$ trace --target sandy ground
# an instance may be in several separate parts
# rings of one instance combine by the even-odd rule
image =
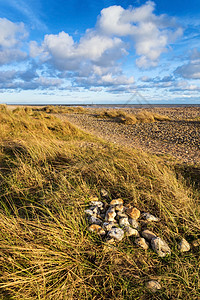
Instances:
[[[154,108],[144,109],[168,116],[174,121],[167,122],[169,121],[158,122],[147,124],[125,125],[114,122],[110,120],[96,117],[96,115],[101,109],[88,108],[88,114],[63,114],[58,116],[63,120],[67,119],[72,123],[85,131],[112,142],[143,150],[152,153],[159,155],[166,155],[170,158],[173,157],[182,162],[193,164],[200,164],[200,121],[195,121],[196,117],[200,116],[200,107],[165,108],[155,107]],[[137,113],[139,109],[128,109],[129,112]]]

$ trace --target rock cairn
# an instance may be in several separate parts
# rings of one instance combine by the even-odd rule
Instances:
[[[119,198],[117,199],[113,199],[109,204],[99,201],[97,197],[93,197],[90,202],[90,207],[84,211],[90,225],[88,228],[89,231],[97,234],[101,236],[106,243],[111,244],[115,242],[120,241],[126,236],[131,237],[135,237],[134,242],[137,246],[142,248],[146,250],[150,247],[156,252],[159,257],[164,257],[167,255],[171,255],[171,250],[167,243],[153,232],[147,229],[143,230],[141,227],[142,222],[158,222],[161,220],[148,212],[141,213],[137,208],[130,205],[125,206],[123,199]],[[183,238],[178,246],[178,247],[181,252],[189,251],[190,247],[189,243]],[[108,198],[108,193],[102,188],[101,194],[104,198]]]

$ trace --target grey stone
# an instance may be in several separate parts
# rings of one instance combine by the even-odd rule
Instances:
[[[109,231],[113,228],[111,227],[114,227],[116,223],[112,222],[104,222],[102,225],[103,229],[107,231]]]
[[[150,221],[156,222],[160,221],[160,219],[151,214],[147,212],[148,213],[143,213],[142,216],[143,218],[150,222],[152,222]]]
[[[171,251],[169,247],[166,242],[161,239],[162,238],[157,237],[156,238],[152,238],[151,241],[151,245],[153,250],[157,253],[159,257],[165,257],[167,255],[171,255]]]
[[[89,223],[92,224],[101,225],[102,223],[102,222],[99,218],[92,216],[89,218]]]
[[[144,230],[144,232],[143,230],[141,234],[146,240],[151,241],[151,239],[157,237],[156,234],[155,235],[152,231],[146,230]]]
[[[119,220],[119,224],[121,227],[125,226],[129,226],[129,224],[128,217],[124,217],[126,218],[120,218]]]
[[[93,206],[95,206],[101,209],[102,209],[104,205],[103,203],[104,202],[94,200],[90,201],[90,204]]]
[[[139,228],[139,222],[138,224],[137,220],[131,218],[127,219],[129,220],[129,224],[134,228],[138,230]]]
[[[93,206],[88,209],[92,210],[94,215],[100,214],[100,210],[97,206]]]
[[[124,228],[123,226],[123,229],[125,232],[127,236],[132,236],[139,237],[139,232],[135,229],[129,226],[125,226]]]
[[[120,228],[112,228],[108,233],[108,238],[113,238],[118,241],[121,241],[123,239],[124,235],[124,231]]]
[[[94,216],[95,214],[93,210],[89,209],[88,209],[84,211],[87,216]]]

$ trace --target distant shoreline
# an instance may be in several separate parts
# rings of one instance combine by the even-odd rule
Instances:
[[[141,108],[154,107],[200,107],[200,104],[159,104],[151,104],[153,103],[145,104],[139,104],[141,103],[135,104],[22,104],[24,103],[16,104],[9,104],[3,103],[1,104],[5,104],[8,106],[16,106],[14,107],[21,106],[39,107],[46,106],[65,106],[69,107],[72,106],[91,107],[98,108],[102,107],[111,108],[118,108],[118,107],[122,108],[143,107]]]

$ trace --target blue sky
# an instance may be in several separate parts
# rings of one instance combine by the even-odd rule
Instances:
[[[150,103],[191,103],[200,104],[200,0],[157,0],[153,1],[133,0],[106,0],[70,0],[66,1],[56,0],[0,0],[0,103],[39,104],[48,103],[60,104],[115,103],[138,103],[144,100]]]

